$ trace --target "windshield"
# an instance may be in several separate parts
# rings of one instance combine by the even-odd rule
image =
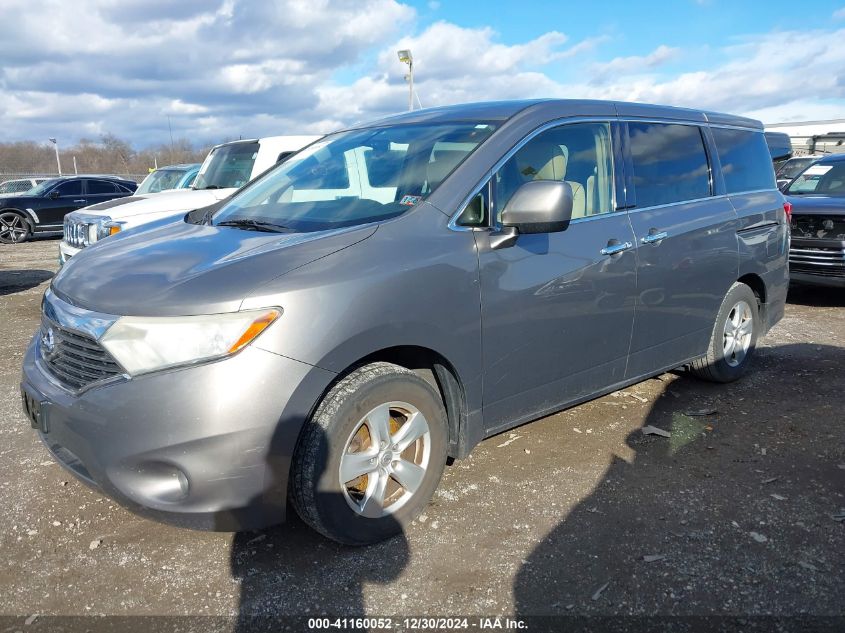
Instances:
[[[791,159],[785,162],[780,168],[777,175],[779,179],[792,179],[799,175],[804,169],[818,160],[820,159],[816,157],[806,157],[808,158]]]
[[[185,172],[185,170],[166,169],[160,169],[154,171],[148,175],[137,189],[135,194],[148,194],[176,188]]]
[[[488,123],[451,123],[432,125],[400,125],[343,132],[325,138],[293,156],[235,197],[214,216],[213,224],[229,223],[261,223],[303,232],[330,229],[382,220],[397,216],[411,208],[434,190],[451,171],[494,131],[495,126]]]
[[[42,196],[46,194],[54,185],[60,182],[60,179],[51,179],[45,181],[26,192],[28,196]]]
[[[791,183],[786,193],[796,195],[812,193],[817,195],[838,196],[845,196],[845,160],[833,163],[817,163],[809,167]]]
[[[249,182],[257,154],[259,150],[259,143],[255,141],[219,146],[211,151],[203,163],[193,184],[193,189],[238,188]]]

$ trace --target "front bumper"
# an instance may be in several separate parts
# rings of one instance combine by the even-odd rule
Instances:
[[[791,281],[799,283],[831,287],[845,287],[845,240],[835,239],[819,239],[799,238],[793,237],[791,243],[789,256]]]
[[[64,240],[59,243],[59,260],[62,265],[69,259],[81,251],[81,248],[77,248],[69,245]]]
[[[195,529],[230,530],[255,529],[284,521],[288,473],[298,434],[316,401],[334,377],[332,373],[251,346],[226,360],[121,380],[74,395],[60,386],[39,361],[38,336],[34,337],[24,358],[22,388],[42,402],[42,414],[49,422],[38,433],[53,457],[80,479],[108,494],[130,510],[166,522]]]

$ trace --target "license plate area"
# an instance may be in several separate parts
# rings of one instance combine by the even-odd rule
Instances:
[[[21,390],[22,405],[24,412],[30,421],[31,427],[39,430],[43,433],[49,433],[49,413],[50,403],[41,397],[33,391],[22,385]]]

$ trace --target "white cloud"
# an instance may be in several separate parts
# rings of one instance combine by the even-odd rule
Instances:
[[[265,3],[242,0],[183,0],[178,5],[166,0],[38,0],[6,0],[0,14],[0,141],[61,135],[67,141],[108,131],[142,144],[158,142],[168,134],[168,116],[176,136],[187,136],[199,142],[268,134],[326,132],[354,122],[404,110],[407,106],[406,66],[397,61],[396,50],[410,47],[415,57],[415,83],[424,106],[476,101],[546,97],[614,99],[664,103],[750,114],[766,120],[845,117],[845,29],[777,32],[749,37],[701,56],[690,50],[661,45],[642,55],[602,56],[608,37],[597,33],[579,40],[553,29],[522,42],[504,43],[500,35],[488,27],[467,28],[445,21],[419,26],[416,11],[398,0],[281,0]],[[677,73],[680,64],[699,66]]]
[[[845,7],[843,7],[833,12],[832,18],[836,20],[840,20],[845,19]]]
[[[598,82],[614,76],[618,76],[626,74],[641,74],[649,72],[678,57],[681,49],[661,45],[647,55],[639,56],[617,57],[608,62],[593,64],[591,68],[592,80]]]

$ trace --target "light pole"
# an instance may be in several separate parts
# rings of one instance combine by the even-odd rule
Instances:
[[[408,49],[398,51],[398,57],[400,62],[408,64],[409,70],[409,74],[404,77],[409,83],[409,111],[413,109],[414,86],[413,81],[413,59],[411,51]]]
[[[62,174],[58,147],[56,138],[48,138],[49,141],[54,144],[55,151],[58,171],[58,175],[61,176]]]

